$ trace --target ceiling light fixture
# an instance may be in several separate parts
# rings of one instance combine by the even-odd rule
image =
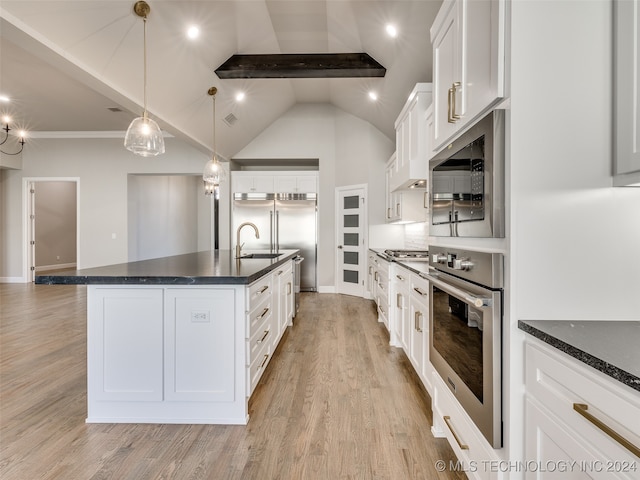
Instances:
[[[190,39],[194,39],[198,37],[200,33],[200,31],[198,27],[194,25],[195,26],[191,26],[188,28],[187,35]]]
[[[147,83],[147,65],[146,42],[146,23],[147,17],[150,12],[150,6],[144,1],[139,1],[134,4],[134,13],[143,19],[143,24],[144,28],[143,33],[144,40],[143,47],[144,62],[143,63],[144,72],[143,95],[144,108],[142,117],[135,118],[131,123],[126,133],[124,143],[125,148],[137,155],[145,157],[156,156],[165,152],[165,147],[162,133],[157,123],[148,117],[147,104],[147,95],[146,91]]]
[[[372,101],[376,101],[378,98],[378,96],[376,92],[372,91],[371,90],[368,94],[369,97]]]
[[[213,150],[212,157],[206,164],[203,172],[203,176],[205,195],[210,195],[214,194],[220,185],[225,179],[225,171],[221,164],[218,160],[216,154],[216,121],[215,98],[217,91],[217,87],[211,87],[207,93],[212,97],[213,103],[212,117],[213,121]]]
[[[389,36],[393,38],[396,38],[398,34],[397,28],[393,25],[391,24],[387,24],[386,27],[386,31]]]
[[[235,97],[238,102],[242,102],[245,98],[245,93],[243,92],[238,92]]]
[[[0,149],[0,153],[7,155],[17,155],[22,152],[24,147],[25,141],[26,131],[19,131],[19,138],[18,142],[20,145],[20,150],[14,153],[7,152]],[[4,145],[8,140],[9,136],[9,132],[11,129],[9,125],[10,123],[10,117],[3,117],[3,121],[6,125],[1,129],[5,131],[4,138],[0,143],[0,145]]]

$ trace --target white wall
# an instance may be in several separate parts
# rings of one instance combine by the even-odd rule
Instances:
[[[506,450],[502,454],[516,460],[523,458],[523,333],[516,328],[519,319],[564,320],[639,320],[640,314],[636,300],[640,287],[640,188],[611,188],[612,156],[611,122],[612,118],[612,21],[610,0],[548,2],[516,0],[511,3],[511,101],[507,119],[507,193],[510,200],[508,225],[509,248],[506,291],[504,373]]]
[[[202,195],[202,177],[190,175],[128,175],[128,261],[136,261],[198,251],[199,228],[198,201]],[[210,223],[203,219],[206,227],[210,228]]]
[[[124,262],[128,261],[127,246],[128,229],[127,224],[127,175],[132,174],[156,173],[161,174],[199,174],[208,159],[205,155],[175,138],[166,138],[166,153],[162,156],[150,158],[137,157],[123,148],[121,138],[87,139],[33,139],[22,154],[23,170],[5,170],[1,201],[4,214],[1,231],[0,277],[10,281],[19,280],[23,274],[23,177],[78,177],[80,194],[79,213],[79,268],[83,268]]]
[[[369,224],[384,223],[384,165],[395,149],[395,143],[370,124],[328,104],[300,104],[293,107],[232,158],[237,159],[319,159],[319,212],[318,281],[319,289],[329,289],[334,287],[335,243],[335,187],[367,183],[369,187]]]
[[[511,132],[511,174],[514,266],[513,271],[517,305],[515,313],[519,319],[604,320],[640,319],[640,311],[635,298],[640,290],[640,188],[611,188],[612,156],[612,39],[611,1],[601,1],[513,2]],[[541,36],[538,26],[544,24],[545,35]]]

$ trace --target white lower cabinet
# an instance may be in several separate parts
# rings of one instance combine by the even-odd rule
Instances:
[[[525,457],[537,465],[547,465],[546,471],[527,472],[526,479],[640,479],[640,457],[637,450],[640,446],[640,393],[620,383],[535,339],[531,338],[526,342],[525,361],[526,402],[525,407]],[[637,449],[633,454],[623,442],[628,442]]]
[[[500,459],[482,435],[441,378],[435,371],[433,377],[432,407],[433,411],[433,423],[432,432],[435,437],[446,437],[458,460],[457,470],[463,470],[470,479],[485,480],[494,480],[507,478],[501,468],[495,468],[496,465],[500,465]]]
[[[390,343],[394,346],[400,347],[407,351],[409,342],[408,318],[410,313],[410,306],[409,302],[410,296],[410,280],[411,272],[396,263],[392,265],[391,277],[390,300],[392,312],[391,313],[393,328]]]
[[[427,280],[412,272],[411,279],[411,287],[410,306],[409,323],[411,327],[410,336],[410,349],[408,355],[412,363],[428,392],[431,394],[433,390],[432,381],[432,375],[433,369],[429,359],[430,319],[429,292],[429,284]]]
[[[290,262],[249,285],[192,285],[188,286],[88,285],[87,345],[88,407],[87,423],[175,423],[246,424],[248,417],[248,399],[263,373],[291,318],[293,310],[293,274]]]

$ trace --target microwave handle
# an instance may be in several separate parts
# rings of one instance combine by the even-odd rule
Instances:
[[[428,274],[425,276],[431,283],[447,293],[448,293],[463,300],[470,305],[480,308],[486,306],[491,306],[492,302],[492,298],[479,297],[447,283],[439,279],[432,275]]]

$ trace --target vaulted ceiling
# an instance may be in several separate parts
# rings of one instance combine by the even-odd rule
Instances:
[[[328,103],[365,120],[393,139],[395,120],[415,82],[430,82],[432,57],[429,30],[442,0],[226,0],[148,0],[151,10],[147,21],[148,63],[148,110],[164,130],[209,153],[212,145],[212,104],[207,89],[217,86],[217,154],[229,159],[296,103]],[[0,92],[13,100],[8,104],[0,104],[0,113],[10,112],[16,123],[35,135],[54,132],[123,132],[134,117],[141,115],[143,100],[143,22],[133,11],[134,1],[108,0],[2,0],[0,7]],[[234,54],[317,53],[366,52],[388,70],[383,78],[241,79],[219,79],[213,71]],[[190,25],[198,25],[201,34],[192,41],[185,34]],[[395,24],[399,33],[394,39],[384,32],[388,23]],[[231,127],[224,119],[231,113],[238,119]],[[239,90],[247,94],[241,103],[234,97]],[[371,89],[379,96],[374,103],[367,95]]]

